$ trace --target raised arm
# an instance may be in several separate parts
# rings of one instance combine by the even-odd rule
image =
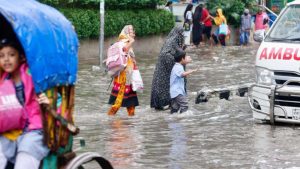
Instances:
[[[182,77],[186,77],[194,72],[195,72],[199,69],[195,69],[187,71],[186,71],[182,73]]]

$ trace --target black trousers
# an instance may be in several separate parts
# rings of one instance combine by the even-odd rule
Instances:
[[[218,37],[214,34],[213,33],[212,37],[215,43],[215,44],[219,44],[217,43],[220,42],[222,46],[226,46],[225,40],[226,36],[224,35],[219,35]]]

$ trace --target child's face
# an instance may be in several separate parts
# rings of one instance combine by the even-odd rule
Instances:
[[[191,57],[189,56],[185,56],[185,58],[182,58],[182,62],[180,62],[184,65],[186,65],[192,61]]]
[[[21,62],[21,59],[19,53],[15,48],[8,46],[3,48],[0,51],[0,68],[6,72],[9,73],[13,73],[19,66]]]
[[[179,62],[183,65],[186,65],[187,64],[186,59],[187,58],[182,58],[181,62]]]

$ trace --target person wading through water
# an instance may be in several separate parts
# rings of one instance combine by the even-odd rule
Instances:
[[[192,34],[192,38],[193,44],[196,46],[194,47],[198,47],[198,46],[202,40],[202,33],[204,28],[204,24],[201,23],[202,11],[202,6],[198,5],[195,10],[195,12],[193,16],[193,21]]]
[[[222,46],[226,46],[225,39],[226,37],[227,36],[219,33],[220,31],[220,25],[225,24],[227,25],[227,21],[224,15],[223,14],[222,9],[220,8],[218,8],[216,12],[216,17],[212,17],[211,15],[211,17],[214,21],[217,27],[217,28],[214,32],[212,36],[214,41],[216,45],[220,42]]]
[[[151,94],[151,101],[150,105],[151,107],[159,110],[163,110],[165,107],[170,105],[170,79],[171,71],[175,63],[174,57],[176,52],[176,49],[180,48],[183,49],[185,48],[184,43],[184,38],[183,31],[184,31],[182,27],[178,26],[173,28],[167,37],[167,38],[160,52],[153,76]]]
[[[125,42],[125,45],[123,49],[127,54],[127,64],[126,68],[122,71],[121,71],[119,75],[114,78],[113,86],[109,101],[109,104],[112,104],[112,106],[107,113],[109,115],[115,115],[121,106],[127,108],[127,111],[129,116],[133,116],[135,113],[135,107],[139,105],[137,94],[136,92],[132,90],[131,80],[132,76],[133,69],[136,64],[135,57],[132,47],[133,42],[134,44],[135,32],[132,25],[126,25],[122,30],[119,36],[118,40],[121,41]]]

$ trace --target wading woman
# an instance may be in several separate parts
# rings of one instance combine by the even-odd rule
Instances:
[[[133,116],[135,112],[135,106],[138,106],[139,104],[136,92],[132,90],[131,80],[132,76],[133,69],[136,63],[135,58],[135,56],[132,47],[133,42],[134,44],[135,32],[132,25],[126,25],[122,30],[119,36],[118,41],[123,41],[125,44],[124,48],[123,46],[123,51],[127,53],[127,64],[126,68],[122,71],[121,71],[119,75],[114,78],[113,86],[109,101],[109,104],[112,104],[112,106],[107,113],[109,115],[115,115],[121,106],[122,107],[126,107],[129,116]]]
[[[221,34],[219,33],[220,29],[220,25],[225,24],[227,25],[227,21],[224,15],[223,14],[222,9],[220,8],[218,8],[216,12],[216,17],[211,17],[214,21],[217,27],[217,28],[214,32],[212,36],[214,41],[216,45],[220,42],[222,46],[226,46],[225,39],[227,35]]]
[[[169,34],[160,52],[154,73],[153,77],[151,95],[151,107],[160,110],[164,110],[165,106],[169,106],[170,102],[170,79],[171,71],[175,63],[174,54],[175,56],[176,50],[176,49],[180,48],[184,48],[184,37],[183,33],[184,31],[182,27],[174,27]]]

